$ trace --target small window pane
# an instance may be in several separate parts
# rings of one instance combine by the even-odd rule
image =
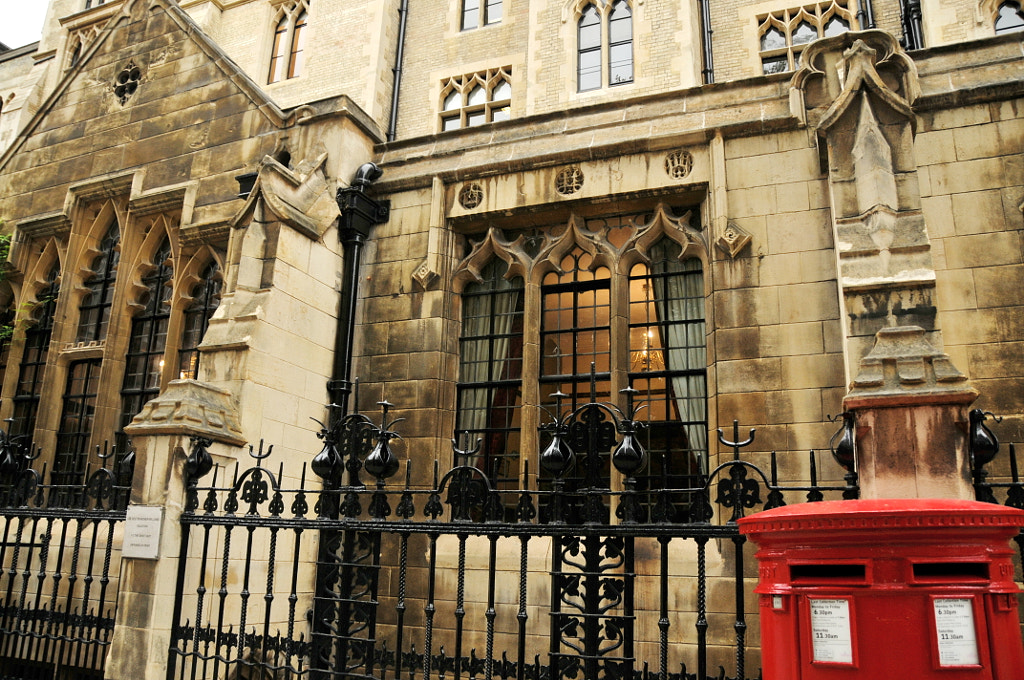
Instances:
[[[778,49],[786,48],[786,39],[781,30],[772,25],[761,37],[761,50],[764,51]]]
[[[459,129],[460,125],[460,117],[457,115],[452,117],[442,118],[442,131],[448,131],[452,130]]]
[[[597,89],[601,87],[601,71],[600,54],[597,50],[591,52],[581,53],[579,56],[579,90],[584,91],[593,89]]]
[[[632,82],[633,78],[633,69],[631,43],[623,45],[612,45],[611,50],[610,75],[610,85]]]
[[[467,105],[472,106],[483,104],[486,102],[486,98],[484,88],[477,84],[470,92],[467,99]]]
[[[462,30],[476,29],[479,25],[479,0],[463,0],[462,25]]]
[[[486,117],[485,112],[481,110],[467,114],[467,126],[471,126],[469,127],[480,125],[486,122]]]
[[[797,28],[793,33],[793,45],[809,43],[818,37],[815,27],[805,20],[799,24]]]
[[[600,18],[596,9],[594,6],[590,6],[584,13],[581,18],[579,24],[579,37],[578,41],[580,50],[591,49],[599,49],[601,44],[601,35]]]
[[[632,27],[631,14],[627,3],[623,2],[616,2],[609,19],[610,39],[610,43],[616,43],[624,41],[628,41],[632,39]]]
[[[502,20],[502,0],[487,0],[485,22],[487,25],[498,23]]]
[[[511,98],[511,87],[508,81],[502,80],[493,88],[492,92],[491,101],[497,101],[506,100]]]
[[[785,72],[788,68],[787,57],[784,55],[776,57],[762,59],[763,74],[772,74]]]
[[[850,30],[849,22],[838,16],[834,16],[824,25],[824,37],[830,37],[837,36]]]
[[[456,90],[452,90],[445,98],[443,104],[443,110],[448,111],[455,110],[461,107],[461,94]]]
[[[493,110],[492,115],[492,121],[504,121],[510,119],[510,110],[508,106],[506,106]]]

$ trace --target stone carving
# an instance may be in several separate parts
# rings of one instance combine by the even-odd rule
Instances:
[[[666,173],[674,179],[682,179],[689,175],[693,165],[693,156],[687,150],[678,150],[667,154],[665,162]]]
[[[725,230],[714,243],[717,247],[731,258],[735,258],[744,247],[750,242],[752,238],[751,234],[735,224],[730,222]]]
[[[584,180],[584,175],[581,168],[577,166],[570,166],[560,171],[556,177],[555,182],[555,187],[557,192],[562,195],[571,195],[577,192],[582,188]]]
[[[826,146],[834,238],[839,256],[839,273],[843,296],[844,314],[850,321],[852,365],[867,350],[876,332],[887,326],[919,326],[928,331],[935,331],[935,274],[919,193],[913,140],[918,120],[912,106],[920,93],[916,68],[894,37],[879,30],[847,33],[813,43],[805,49],[803,65],[791,82],[791,104],[796,114],[817,131],[821,145]]]
[[[674,217],[666,204],[658,204],[647,222],[631,221],[632,235],[618,249],[609,241],[604,233],[588,229],[585,219],[572,214],[565,227],[532,234],[520,233],[513,239],[508,239],[502,230],[492,227],[483,239],[473,244],[472,252],[456,266],[454,279],[460,286],[471,281],[481,281],[481,272],[495,256],[508,263],[507,279],[519,276],[528,280],[540,264],[546,269],[557,269],[565,256],[577,246],[590,254],[595,266],[607,266],[614,271],[627,260],[621,254],[635,250],[646,257],[651,247],[664,237],[680,245],[680,260],[692,257],[707,258],[707,245],[704,235],[690,224],[694,214],[690,210],[678,217]]]
[[[483,197],[483,191],[480,185],[476,183],[466,183],[459,192],[459,202],[462,207],[468,210],[476,209],[482,203]]]
[[[141,78],[141,71],[133,62],[129,62],[129,64],[119,72],[115,79],[113,90],[120,103],[124,105],[137,89]]]

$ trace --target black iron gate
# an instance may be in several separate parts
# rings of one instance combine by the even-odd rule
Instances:
[[[121,539],[119,529],[124,519],[132,477],[133,458],[130,453],[116,469],[105,465],[117,458],[113,450],[95,452],[102,465],[94,471],[85,470],[82,475],[48,475],[45,464],[39,472],[32,467],[40,454],[29,457],[0,431],[0,635],[0,680],[90,680],[103,678],[103,669],[114,626],[119,583]]]

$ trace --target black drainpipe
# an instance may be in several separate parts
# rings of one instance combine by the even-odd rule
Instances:
[[[395,64],[393,71],[393,87],[389,125],[387,133],[387,142],[394,141],[396,136],[398,113],[398,109],[404,57],[404,48],[408,9],[408,0],[401,0],[399,11],[399,31],[397,42]]]
[[[339,238],[344,248],[343,257],[343,268],[332,377],[327,386],[331,403],[337,406],[332,415],[332,421],[342,418],[348,411],[348,399],[352,389],[351,375],[353,338],[355,325],[355,309],[358,298],[359,268],[362,249],[373,225],[388,221],[390,206],[389,201],[377,201],[367,196],[367,189],[382,175],[382,171],[375,163],[369,162],[361,165],[348,188],[339,188],[336,196],[340,212],[339,229]]]
[[[920,0],[901,0],[901,18],[904,32],[903,41],[904,48],[909,51],[924,48],[923,35],[922,10]]]
[[[709,4],[709,0],[700,0],[699,7],[699,11],[702,36],[702,48],[703,64],[702,75],[704,84],[709,84],[714,83],[712,43],[712,33]]]
[[[872,0],[862,0],[858,4],[859,8],[856,15],[858,24],[861,30],[877,28],[873,12]]]

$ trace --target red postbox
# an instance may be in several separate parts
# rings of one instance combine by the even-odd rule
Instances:
[[[971,501],[908,499],[810,503],[764,511],[739,520],[740,530],[758,546],[759,582],[763,672],[764,680],[806,680],[902,678],[956,680],[1024,680],[1024,657],[1010,542],[1024,523],[1024,511]]]

